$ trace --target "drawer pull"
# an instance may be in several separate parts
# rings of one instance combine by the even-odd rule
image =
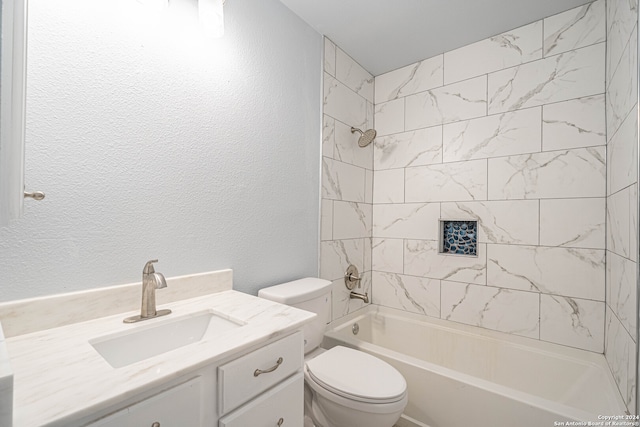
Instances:
[[[265,373],[269,373],[275,371],[283,362],[283,358],[281,357],[276,361],[276,365],[270,368],[265,370],[257,369],[254,372],[254,377],[258,377],[260,375]]]
[[[277,426],[279,427],[283,425],[284,421],[283,417],[282,419],[281,417],[278,421]]]
[[[159,422],[155,422],[150,426],[153,427],[161,427]]]

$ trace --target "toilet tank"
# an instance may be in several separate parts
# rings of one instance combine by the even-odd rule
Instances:
[[[261,289],[258,294],[259,297],[311,312],[316,313],[317,317],[311,322],[303,326],[304,340],[305,344],[304,351],[306,354],[315,349],[321,344],[326,325],[331,319],[331,281],[317,278],[304,278],[290,282]]]

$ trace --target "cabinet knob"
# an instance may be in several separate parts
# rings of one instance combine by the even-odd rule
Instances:
[[[279,427],[283,425],[284,421],[284,419],[282,418],[280,418],[277,423],[277,426]]]
[[[154,423],[150,426],[153,427],[161,427],[160,423],[158,422],[152,422]]]

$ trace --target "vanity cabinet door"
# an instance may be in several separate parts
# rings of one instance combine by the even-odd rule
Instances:
[[[89,427],[202,427],[202,390],[203,382],[202,377],[197,377],[184,383],[169,389],[90,424]]]
[[[302,373],[298,373],[230,414],[219,420],[219,427],[299,427],[303,425],[304,409],[304,378]]]

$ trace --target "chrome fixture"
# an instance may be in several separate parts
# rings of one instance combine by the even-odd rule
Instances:
[[[365,303],[369,303],[369,300],[368,293],[364,293],[364,294],[351,291],[349,296],[351,300],[352,299],[359,299],[363,301]]]
[[[153,263],[159,262],[157,259],[146,262],[143,270],[142,291],[141,315],[129,317],[124,319],[124,323],[133,323],[145,320],[170,314],[172,310],[166,309],[160,310],[156,310],[155,290],[158,289],[166,288],[167,286],[165,278],[161,273],[156,273],[153,267]]]
[[[358,323],[357,322],[353,324],[352,328],[352,332],[355,336],[356,335],[359,333],[360,328]]]
[[[349,290],[353,290],[356,285],[360,288],[361,277],[360,279],[357,267],[353,265],[349,265],[344,275],[345,285]]]
[[[374,129],[370,129],[363,132],[363,131],[357,128],[351,127],[351,133],[353,133],[357,132],[361,135],[358,141],[358,145],[361,147],[365,147],[369,145],[375,138],[377,134],[377,133]]]
[[[356,287],[356,284],[359,289],[361,286],[361,281],[362,279],[359,275],[358,268],[354,265],[349,265],[344,275],[345,285],[350,292],[349,299],[359,299],[365,302],[365,303],[369,303],[368,293],[364,293],[364,294],[351,291]]]
[[[31,198],[38,201],[43,200],[45,197],[45,193],[41,191],[28,192],[24,191],[24,198]]]

